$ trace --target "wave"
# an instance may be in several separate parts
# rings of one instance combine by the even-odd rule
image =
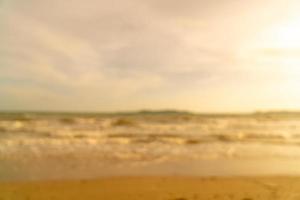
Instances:
[[[295,150],[300,149],[300,119],[276,116],[277,117],[254,116],[201,116],[175,113],[171,114],[147,114],[143,113],[132,115],[68,115],[64,114],[60,115],[18,115],[0,116],[0,156],[9,154],[11,152],[37,152],[46,154],[53,151],[63,154],[67,150],[71,152],[70,154],[79,154],[83,151],[94,153],[105,154],[108,158],[110,154],[115,155],[117,149],[119,154],[124,157],[139,152],[138,157],[143,158],[152,155],[155,157],[169,159],[167,158],[173,154],[190,157],[205,157],[206,154],[215,155],[215,150],[218,156],[247,156],[248,150],[255,153],[256,148],[261,149],[260,152],[268,151],[272,147],[281,148],[273,154],[279,154],[282,150],[287,156],[289,151],[284,149],[291,149]],[[237,148],[242,149],[248,149],[240,152]],[[128,155],[120,153],[121,152],[129,152]]]

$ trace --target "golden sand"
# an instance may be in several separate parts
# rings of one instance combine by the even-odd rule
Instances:
[[[207,178],[185,177],[115,177],[111,178],[104,178],[96,180],[53,181],[27,182],[0,183],[0,199],[7,200],[23,199],[26,200],[42,200],[46,199],[53,200],[65,199],[75,200],[79,199],[90,200],[94,199],[101,200],[195,200],[199,199],[208,200],[215,200],[219,199],[232,200],[275,200],[280,199],[285,200],[300,199],[300,178],[282,177],[262,177],[240,178],[236,177],[230,178]]]

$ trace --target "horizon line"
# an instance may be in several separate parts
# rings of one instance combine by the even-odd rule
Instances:
[[[222,111],[218,112],[212,111],[211,112],[207,111],[203,112],[199,111],[195,111],[178,109],[145,109],[131,110],[109,111],[100,111],[78,110],[23,110],[19,109],[21,110],[0,110],[0,114],[7,113],[30,113],[43,114],[49,113],[49,114],[53,113],[53,114],[57,113],[74,114],[124,114],[131,114],[146,113],[144,114],[151,113],[156,114],[163,113],[185,114],[204,115],[237,115],[258,114],[263,114],[294,113],[300,113],[300,109],[293,109],[295,110],[287,109],[269,109],[265,110],[261,109],[262,110],[244,111]]]

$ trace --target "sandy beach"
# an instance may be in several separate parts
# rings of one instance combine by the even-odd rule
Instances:
[[[207,200],[211,199],[238,200],[275,200],[280,199],[284,200],[300,198],[300,178],[293,177],[213,177],[209,178],[191,177],[112,177],[95,180],[78,180],[27,182],[0,183],[0,195],[1,199],[8,199],[13,200],[17,199],[36,200],[52,199],[50,200],[71,199],[75,200],[80,199],[94,199],[117,200],[132,200],[136,199],[147,200],[192,200],[203,199]]]

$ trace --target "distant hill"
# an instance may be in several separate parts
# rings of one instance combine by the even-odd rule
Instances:
[[[45,117],[54,116],[80,116],[84,117],[103,116],[126,115],[189,115],[208,116],[217,117],[246,116],[284,116],[300,116],[300,111],[288,111],[282,110],[275,111],[277,110],[271,111],[258,111],[250,113],[233,113],[235,112],[227,113],[206,113],[177,110],[168,109],[162,110],[150,110],[144,109],[146,110],[133,111],[111,112],[74,112],[52,111],[0,111],[0,117],[3,118],[31,118],[35,116],[47,116]]]
[[[147,114],[151,115],[160,114],[168,114],[166,115],[175,114],[175,115],[182,114],[194,114],[194,113],[186,111],[172,110],[143,110],[136,112],[139,114]]]

